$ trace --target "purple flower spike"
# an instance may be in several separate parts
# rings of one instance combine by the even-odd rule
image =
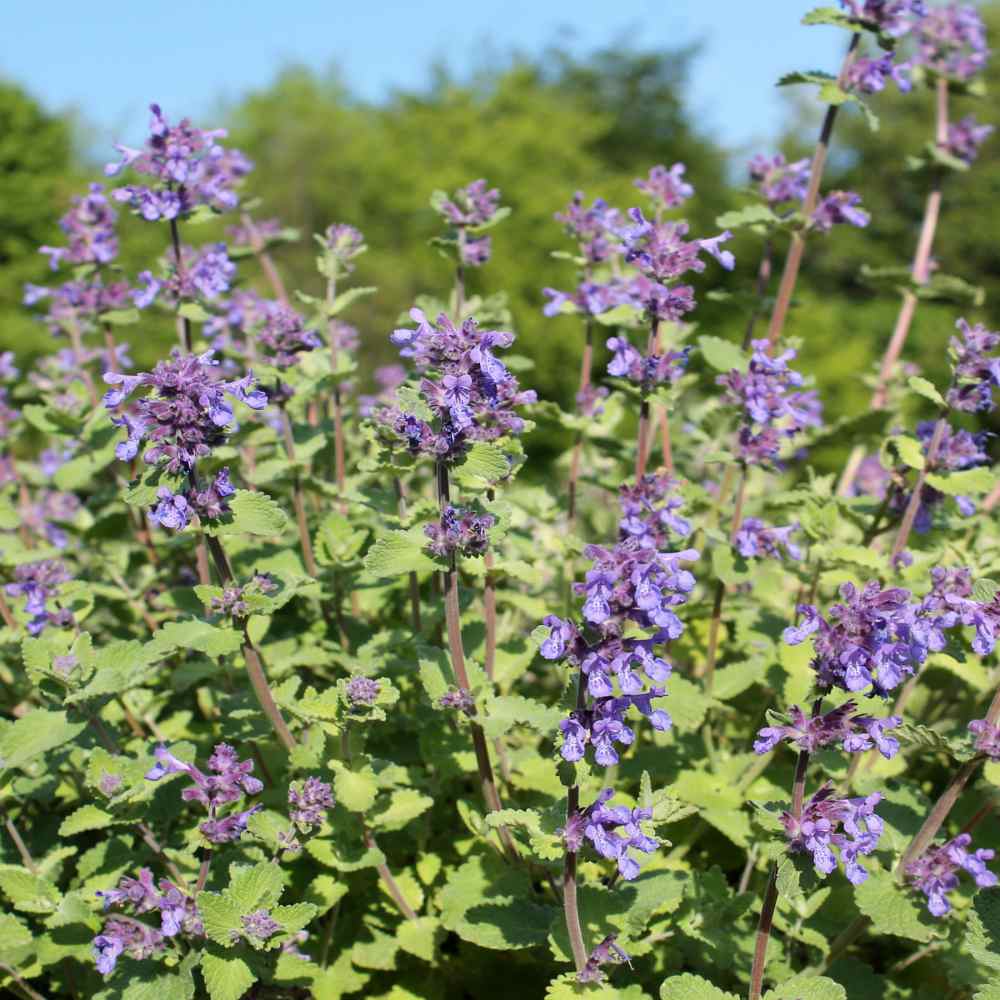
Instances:
[[[449,505],[443,511],[438,522],[425,526],[424,532],[430,541],[427,547],[432,554],[441,558],[447,558],[456,553],[468,557],[482,556],[489,547],[488,531],[494,526],[496,520],[494,516],[489,514],[479,515],[468,509]]]
[[[631,960],[629,955],[615,943],[617,939],[617,934],[609,934],[593,949],[588,958],[583,969],[577,975],[578,981],[582,983],[599,983],[605,978],[601,967],[610,963],[624,963],[631,966]]]
[[[916,30],[917,49],[915,61],[933,72],[958,81],[969,81],[984,69],[990,53],[987,42],[985,25],[977,8],[971,4],[951,3],[932,6],[921,19]]]
[[[663,164],[650,168],[647,179],[636,179],[633,184],[652,200],[657,209],[672,209],[678,207],[694,195],[695,191],[692,185],[682,179],[687,168],[681,163],[676,163],[668,169]]]
[[[626,880],[636,879],[640,871],[639,864],[630,852],[652,853],[660,844],[655,838],[642,834],[640,822],[651,819],[652,810],[639,808],[631,809],[624,806],[607,806],[614,793],[613,789],[606,788],[600,794],[597,800],[582,813],[584,823],[583,834],[591,843],[596,852],[602,857],[616,862],[619,874]]]
[[[768,558],[780,560],[786,555],[793,560],[800,560],[803,554],[799,546],[790,540],[790,536],[800,529],[798,523],[781,527],[767,525],[758,518],[748,517],[743,521],[736,538],[736,547],[740,554],[746,558]]]
[[[912,29],[918,18],[924,17],[925,7],[923,0],[840,0],[841,6],[845,8],[849,16],[859,22],[861,26],[893,37],[899,37]]]
[[[861,228],[867,227],[871,216],[860,207],[860,195],[847,191],[834,191],[822,198],[813,213],[811,221],[814,227],[821,232],[828,232],[834,225],[848,224]]]
[[[985,863],[993,858],[995,852],[991,849],[979,849],[973,852],[967,850],[971,842],[971,834],[963,833],[943,845],[933,848],[907,865],[906,874],[909,881],[927,897],[927,909],[933,916],[940,917],[950,912],[951,904],[947,896],[959,886],[959,871],[964,870],[973,877],[975,884],[981,888],[989,888],[998,884],[998,877],[987,869]]]
[[[757,154],[749,161],[748,168],[751,182],[755,184],[760,194],[773,209],[791,202],[801,202],[804,198],[807,190],[810,172],[810,162],[807,158],[789,164],[783,155],[779,153],[770,158],[762,154]]]
[[[875,747],[889,760],[900,750],[897,739],[885,735],[885,730],[895,729],[903,722],[898,716],[876,719],[866,715],[852,715],[858,706],[850,699],[842,705],[820,716],[809,717],[797,706],[792,706],[788,713],[791,724],[762,728],[753,744],[755,753],[762,754],[772,751],[780,742],[787,741],[802,751],[812,753],[839,742],[848,753],[862,752]]]
[[[994,761],[1000,761],[1000,725],[992,724],[986,719],[973,720],[968,725],[968,730],[975,736],[974,747],[977,752],[985,755]]]
[[[49,610],[49,602],[57,598],[59,585],[70,581],[71,577],[66,565],[58,560],[44,560],[36,562],[19,564],[14,571],[15,580],[4,587],[7,596],[24,598],[24,612],[31,616],[26,628],[30,635],[37,636],[48,626],[67,627],[73,624],[72,614],[66,609]]]
[[[308,830],[322,823],[328,811],[334,807],[335,801],[331,786],[315,777],[309,777],[303,782],[290,786],[288,796],[290,809],[289,814],[291,820],[302,828]]]
[[[602,199],[596,199],[589,208],[585,207],[583,192],[577,192],[566,209],[555,215],[555,219],[563,224],[568,234],[577,240],[581,254],[589,264],[597,264],[609,259],[623,250],[617,235],[622,223],[621,214],[618,209],[611,207]]]
[[[976,160],[980,147],[994,131],[994,125],[979,125],[974,115],[968,115],[957,121],[949,124],[945,146],[947,152],[966,163],[971,164]]]
[[[500,192],[497,188],[489,189],[486,179],[479,179],[458,190],[450,199],[444,199],[438,209],[441,215],[455,226],[461,228],[482,226],[491,221],[499,208]]]

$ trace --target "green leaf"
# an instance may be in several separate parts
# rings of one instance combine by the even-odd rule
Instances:
[[[687,973],[670,977],[661,984],[659,996],[661,1000],[738,1000],[736,995],[722,990],[715,986],[709,981],[697,975]]]
[[[69,722],[65,712],[37,709],[0,729],[0,775],[14,768],[22,766],[36,757],[55,749],[72,740],[87,727],[85,722]]]
[[[390,831],[402,829],[411,821],[424,813],[433,806],[435,800],[414,788],[400,788],[392,791],[388,799],[369,815],[369,822],[376,829]]]
[[[87,831],[105,828],[113,822],[114,817],[106,811],[88,803],[78,808],[62,822],[59,829],[60,836],[70,836]]]
[[[1000,888],[980,890],[974,897],[972,911],[969,915],[964,943],[965,948],[977,961],[994,970],[1000,970]]]
[[[100,316],[101,320],[115,326],[119,326],[132,325],[139,322],[140,318],[140,311],[136,308],[124,308],[103,312]]]
[[[230,627],[221,627],[196,619],[188,619],[182,621],[166,622],[156,633],[153,639],[145,647],[152,659],[163,658],[178,650],[194,650],[215,657],[235,652],[241,648],[242,636],[240,632]]]
[[[721,372],[727,372],[733,370],[746,371],[748,360],[745,353],[737,344],[719,337],[704,335],[697,338],[697,342],[700,353],[711,367]]]
[[[415,919],[403,921],[397,931],[396,938],[401,949],[427,962],[433,962],[437,941],[443,935],[437,918],[427,916],[423,916]]]
[[[807,12],[802,19],[802,25],[831,25],[845,28],[852,31],[856,30],[856,24],[841,10],[834,7],[820,7]]]
[[[823,85],[830,82],[835,82],[836,78],[830,73],[823,71],[796,71],[784,75],[778,80],[776,86],[780,87],[799,84],[812,84]]]
[[[950,496],[985,493],[992,489],[996,482],[996,475],[991,469],[984,467],[979,467],[943,474],[928,474],[926,478],[927,484],[938,491]]]
[[[827,977],[804,974],[800,974],[782,982],[778,987],[765,993],[764,1000],[847,1000],[847,991],[839,982]]]
[[[211,319],[213,315],[197,302],[186,302],[179,307],[178,313],[181,317],[197,323],[202,323]]]
[[[438,897],[443,927],[456,933],[464,940],[482,947],[504,951],[538,946],[544,943],[555,912],[554,908],[535,901],[530,878],[526,873],[508,868],[500,861],[490,856],[476,855],[454,871]]]
[[[559,707],[546,705],[538,700],[516,695],[503,695],[488,699],[485,705],[485,716],[481,721],[484,731],[489,738],[494,739],[506,733],[516,725],[528,725],[543,735],[550,735],[557,731],[564,714]]]
[[[326,312],[329,317],[333,317],[338,315],[355,302],[363,298],[371,295],[377,292],[377,287],[373,286],[358,286],[347,290],[337,295],[331,305],[326,308]]]
[[[337,801],[350,811],[364,814],[375,802],[379,790],[374,773],[370,767],[365,767],[359,770],[351,770],[341,761],[335,761],[331,763],[335,772],[334,789]]]
[[[855,900],[861,912],[871,920],[874,931],[879,934],[887,934],[907,939],[912,942],[927,942],[932,937],[932,929],[921,921],[921,910],[913,899],[896,881],[892,874],[884,871],[872,871],[864,882],[855,887]]]
[[[57,910],[63,894],[50,880],[40,875],[34,874],[21,867],[13,865],[0,865],[0,890],[11,903],[15,909],[30,913],[49,914]]]
[[[405,531],[393,531],[378,537],[364,558],[364,566],[369,575],[377,579],[392,579],[414,572],[426,572],[436,569],[437,565],[423,550],[427,541],[421,526]]]
[[[925,467],[925,458],[922,444],[915,438],[902,435],[896,435],[889,438],[888,443],[889,448],[895,452],[903,463],[910,468],[921,470]]]
[[[781,220],[767,204],[755,203],[741,209],[724,213],[717,217],[716,224],[720,229],[736,229],[754,225],[765,224],[772,225],[777,223]],[[718,340],[722,338],[704,337],[699,340],[709,339]],[[723,341],[723,343],[729,344],[731,342]]]
[[[932,382],[924,378],[917,376],[911,376],[908,380],[908,384],[911,390],[929,400],[944,410],[947,406],[946,402]]]
[[[28,957],[33,949],[33,934],[14,914],[0,914],[0,962],[13,966],[18,966]]]
[[[973,586],[972,596],[975,601],[986,604],[992,602],[998,592],[1000,592],[1000,584],[988,578],[983,578],[976,580]]]
[[[1000,977],[991,980],[979,989],[973,996],[973,1000],[1000,1000]]]
[[[261,908],[269,908],[275,904],[281,895],[284,883],[282,870],[276,862],[261,862],[252,866],[234,864],[230,866],[230,885],[224,893],[242,916]]]
[[[506,477],[511,472],[511,465],[503,451],[495,445],[480,441],[473,444],[460,463],[454,466],[452,471],[455,482],[469,489],[480,490]]]
[[[264,493],[238,489],[230,502],[231,514],[224,520],[216,524],[205,524],[206,534],[222,536],[242,533],[263,536],[281,535],[288,524],[288,519],[279,504]]]
[[[239,1000],[250,987],[257,981],[257,977],[244,960],[235,956],[225,956],[213,951],[206,951],[201,958],[201,968],[207,990],[211,1000]]]

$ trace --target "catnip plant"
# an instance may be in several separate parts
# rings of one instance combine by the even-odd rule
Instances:
[[[152,105],[148,134],[62,206],[59,240],[38,248],[53,281],[23,291],[53,349],[42,357],[0,352],[0,980],[10,996],[112,1000],[495,997],[828,1000],[881,997],[990,1000],[999,988],[1000,548],[989,512],[1000,496],[988,424],[1000,385],[1000,346],[973,284],[934,266],[935,236],[993,130],[970,110],[990,53],[981,17],[970,5],[909,0],[841,0],[804,18],[847,33],[839,73],[790,73],[779,82],[818,87],[823,126],[812,156],[754,155],[740,208],[697,226],[705,182],[667,150],[616,196],[593,178],[568,178],[530,246],[514,246],[498,223],[539,206],[537,194],[479,179],[430,194],[427,287],[406,302],[374,287],[367,240],[350,215],[315,221],[316,270],[290,270],[283,249],[301,238],[254,198],[255,167],[226,137]],[[837,120],[856,109],[869,124],[890,90],[934,120],[932,140],[899,167],[925,206],[910,265],[860,274],[901,294],[896,323],[871,381],[871,413],[835,420],[824,414],[825,373],[809,349],[810,312],[794,299],[807,248],[881,222],[864,189],[841,190],[825,176]],[[496,279],[506,253],[543,255],[563,231],[566,287],[533,289],[547,329],[573,331],[565,366],[577,383],[569,410],[538,397],[531,343]],[[947,378],[903,361],[919,303],[944,303],[921,334],[950,368]],[[708,327],[706,301],[732,313],[734,338]],[[137,230],[160,256],[125,266]],[[537,458],[541,439],[567,445],[551,462]],[[176,343],[162,350],[154,331],[165,321]],[[388,314],[359,308],[376,293]]]

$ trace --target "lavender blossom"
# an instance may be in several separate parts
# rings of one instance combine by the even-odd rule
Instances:
[[[685,371],[691,349],[687,348],[680,351],[672,351],[664,354],[654,353],[644,356],[625,337],[613,337],[608,339],[606,345],[613,354],[607,369],[609,375],[625,378],[647,391],[658,385],[674,385]]]
[[[984,69],[990,53],[987,45],[985,25],[975,5],[953,2],[931,7],[918,23],[915,34],[917,43],[916,62],[934,73],[960,81],[969,81]]]
[[[582,983],[598,983],[604,980],[603,966],[612,963],[624,963],[631,966],[630,956],[616,944],[617,935],[613,933],[606,936],[591,952],[583,969],[577,974],[577,980]]]
[[[850,17],[858,22],[861,27],[892,37],[898,37],[912,30],[917,18],[924,17],[925,7],[923,0],[840,0],[841,6],[845,8]]]
[[[350,274],[355,268],[354,260],[367,250],[363,234],[356,228],[347,224],[339,223],[328,226],[322,236],[317,236],[317,240],[325,252],[337,274]]]
[[[95,937],[92,946],[92,951],[98,971],[107,978],[114,970],[118,960],[123,955],[138,960],[159,956],[164,952],[166,946],[164,938],[160,932],[137,921],[127,921],[117,918],[110,918],[105,924],[100,934]]]
[[[770,158],[762,154],[755,155],[749,162],[748,167],[751,181],[757,185],[757,190],[773,209],[790,202],[798,203],[804,199],[808,185],[810,173],[810,162],[807,158],[788,163],[783,155],[779,153]]]
[[[568,823],[563,835],[569,850],[578,851],[585,837],[601,857],[615,861],[620,875],[627,880],[635,879],[640,871],[639,864],[630,852],[652,853],[659,845],[659,841],[643,833],[640,824],[651,819],[653,810],[640,808],[630,809],[624,806],[608,806],[607,802],[614,796],[614,789],[606,788],[601,791],[595,802]]]
[[[14,582],[5,585],[5,593],[12,597],[24,597],[24,612],[32,617],[27,625],[27,630],[31,636],[37,636],[48,626],[63,628],[73,624],[72,614],[68,609],[60,608],[55,611],[49,611],[48,603],[57,597],[59,585],[70,581],[71,577],[67,567],[60,560],[42,560],[31,563],[22,563],[14,569]]]
[[[577,240],[581,254],[588,264],[598,264],[621,252],[622,248],[617,235],[622,223],[620,210],[610,206],[603,199],[597,198],[589,208],[585,207],[583,193],[578,191],[566,209],[555,214],[555,219],[563,224],[568,234]]]
[[[797,353],[790,349],[778,355],[770,356],[768,340],[754,340],[752,344],[753,351],[746,375],[735,369],[716,378],[717,383],[725,387],[727,403],[741,407],[743,413],[737,441],[737,451],[742,461],[751,464],[772,464],[777,460],[782,440],[793,438],[808,427],[820,425],[819,403],[815,392],[800,390],[804,382],[802,375],[787,366]]]
[[[275,921],[267,909],[262,908],[242,916],[241,920],[244,931],[250,937],[257,940],[264,941],[281,931],[281,925]]]
[[[718,245],[730,239],[732,234],[727,231],[713,238],[690,241],[686,240],[689,228],[686,222],[656,222],[647,220],[639,208],[631,208],[628,213],[633,225],[622,227],[621,234],[625,250],[625,260],[635,265],[643,274],[659,283],[672,282],[688,271],[701,272],[706,266],[700,255],[706,251],[728,270],[732,270],[735,265],[735,258],[730,252],[720,250]]]
[[[454,711],[469,715],[473,714],[475,707],[473,696],[466,690],[452,688],[438,699],[437,703],[440,708]]]
[[[151,185],[128,185],[114,190],[111,195],[115,200],[129,204],[147,221],[170,220],[190,214],[197,206],[204,205],[216,211],[232,210],[238,203],[236,185],[253,167],[240,151],[224,149],[217,141],[227,135],[224,129],[204,130],[196,128],[186,118],[176,125],[170,124],[157,104],[151,104],[150,134],[143,148],[139,150],[120,145],[116,147],[122,155],[121,162],[104,167],[106,176],[115,176],[128,168],[153,180]]]
[[[756,754],[770,753],[780,742],[789,742],[801,751],[812,753],[838,742],[849,753],[865,752],[875,746],[886,759],[891,759],[899,750],[899,741],[884,732],[902,725],[902,719],[895,716],[879,719],[863,714],[854,714],[858,704],[851,699],[823,715],[809,717],[797,706],[792,705],[788,712],[789,724],[766,727],[759,731],[753,745]]]
[[[859,207],[861,199],[857,193],[846,191],[833,191],[822,198],[810,218],[813,226],[818,232],[827,232],[836,224],[848,224],[861,228],[867,227],[871,215]]]
[[[39,250],[48,257],[52,270],[57,270],[62,264],[108,264],[116,258],[118,253],[118,243],[115,227],[117,214],[111,206],[101,184],[92,182],[87,196],[72,198],[72,209],[60,219],[60,227],[68,238],[68,245],[64,247],[41,246]]]
[[[1000,356],[993,354],[1000,345],[1000,334],[986,329],[981,323],[971,327],[963,317],[955,323],[962,337],[952,337],[949,342],[953,373],[953,384],[947,395],[947,403],[953,409],[967,412],[990,411],[994,409],[993,390],[1000,385]]]
[[[955,122],[951,122],[948,127],[945,148],[948,153],[968,164],[972,164],[978,156],[979,148],[994,131],[994,125],[979,125],[975,116],[970,114]]]
[[[657,213],[678,207],[694,195],[695,191],[692,185],[682,179],[687,167],[682,163],[675,163],[668,170],[663,164],[650,168],[647,179],[636,179],[633,184],[652,200]]]
[[[883,91],[889,79],[895,82],[901,92],[907,92],[913,87],[908,75],[909,64],[896,64],[892,53],[888,53],[876,58],[860,57],[854,60],[848,68],[844,84],[845,91],[868,95]]]
[[[314,777],[308,777],[303,782],[294,784],[289,787],[288,800],[290,808],[289,815],[292,822],[307,832],[323,822],[327,812],[335,806],[335,799],[330,785]]]
[[[786,554],[792,560],[800,560],[803,554],[801,548],[790,539],[791,535],[800,529],[798,523],[780,527],[767,525],[758,518],[748,517],[743,520],[735,539],[737,551],[745,558],[757,558],[761,557],[782,560]]]
[[[550,317],[568,311],[572,311],[588,316],[599,316],[623,305],[635,305],[641,309],[642,305],[636,296],[653,284],[644,278],[646,284],[641,289],[634,280],[612,277],[606,280],[600,281],[588,278],[582,281],[572,293],[546,287],[542,291],[549,300],[543,308],[543,314]],[[675,296],[675,307],[672,317],[678,319],[693,306],[693,299],[687,308],[682,308],[683,288],[694,294],[688,285],[680,289],[669,289]]]
[[[975,736],[974,747],[977,752],[983,754],[994,761],[1000,761],[1000,726],[985,719],[974,720],[968,724],[968,730]]]
[[[496,522],[495,516],[488,514],[479,515],[469,509],[448,505],[441,513],[438,522],[424,526],[424,533],[430,541],[427,547],[432,554],[440,558],[446,558],[455,553],[468,557],[481,556],[486,552],[489,546],[488,532]]]
[[[998,884],[998,877],[988,870],[985,863],[993,858],[995,853],[992,849],[979,849],[973,852],[967,850],[972,841],[971,834],[963,833],[944,844],[930,849],[925,854],[906,865],[906,875],[909,881],[927,897],[928,912],[937,917],[945,916],[952,908],[948,895],[959,886],[959,871],[964,870],[973,877],[975,884],[981,888],[989,888]]]
[[[259,343],[264,349],[263,360],[283,370],[298,364],[301,354],[322,347],[322,342],[315,330],[309,329],[301,315],[290,307],[278,302],[266,303],[263,327],[257,331],[256,336]]]
[[[354,675],[349,680],[346,687],[347,696],[352,706],[372,706],[378,698],[381,690],[381,684],[379,680],[361,675]]]
[[[836,799],[831,784],[825,784],[803,806],[801,819],[785,811],[782,818],[791,851],[812,853],[815,870],[824,876],[832,873],[837,867],[836,849],[848,880],[855,885],[862,884],[869,874],[859,861],[859,857],[871,854],[876,848],[883,829],[883,822],[874,811],[882,796],[877,792],[864,798]]]
[[[495,188],[489,190],[486,179],[479,179],[456,191],[451,198],[445,197],[435,207],[444,218],[458,228],[476,228],[487,224],[493,220],[499,208],[500,192]]]

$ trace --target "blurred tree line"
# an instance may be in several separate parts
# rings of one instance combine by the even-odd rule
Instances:
[[[574,279],[572,265],[550,258],[551,250],[569,248],[554,215],[578,188],[625,208],[642,201],[632,182],[653,164],[683,161],[698,194],[687,206],[693,234],[712,235],[718,213],[745,203],[743,163],[732,164],[720,142],[701,131],[685,105],[686,78],[696,50],[650,52],[616,46],[580,59],[556,48],[460,82],[441,71],[423,93],[397,93],[377,106],[359,102],[338,77],[290,67],[268,86],[248,94],[219,121],[230,129],[230,140],[256,162],[246,195],[263,199],[258,214],[301,229],[301,241],[276,252],[290,286],[317,292],[312,235],[333,221],[352,223],[364,232],[371,250],[360,261],[355,282],[379,286],[379,294],[355,306],[348,318],[361,330],[364,371],[395,356],[386,336],[419,292],[446,292],[451,279],[447,262],[426,244],[438,226],[427,199],[434,188],[453,189],[481,175],[500,188],[514,215],[494,232],[494,260],[472,278],[473,291],[508,291],[520,352],[532,356],[538,367],[524,379],[544,397],[572,403],[581,328],[573,317],[543,318],[543,287],[569,288]],[[840,115],[825,188],[855,188],[873,217],[867,230],[843,228],[811,240],[788,333],[804,338],[803,368],[816,373],[830,415],[856,412],[868,405],[863,377],[872,369],[891,331],[899,299],[859,281],[859,267],[910,263],[925,199],[920,179],[905,172],[905,160],[933,136],[933,96],[920,90],[908,95],[886,92],[873,100],[882,128],[874,134],[850,108]],[[71,123],[45,113],[18,87],[0,84],[0,347],[14,348],[22,359],[48,347],[49,336],[19,305],[23,282],[50,279],[36,245],[59,238],[56,222],[71,194],[100,172],[73,152]],[[972,171],[948,183],[935,251],[941,268],[987,288],[985,308],[965,313],[1000,328],[1000,269],[993,231],[1000,183],[1000,136],[992,137]],[[739,262],[734,275],[706,270],[694,318],[704,332],[741,339],[747,318],[731,303],[704,298],[707,287],[750,287],[760,251],[756,238],[746,233],[733,244]],[[939,372],[957,307],[921,305],[907,356]],[[165,228],[123,217],[123,264],[133,272],[165,249]],[[803,94],[789,99],[789,126],[780,145],[788,155],[809,155],[820,109]],[[149,364],[173,343],[173,326],[166,316],[129,329],[137,364]],[[954,101],[955,117],[972,111],[989,122],[991,101]],[[221,223],[189,234],[193,240],[225,237]],[[1000,83],[1000,60],[994,60],[986,82],[994,94]],[[1000,31],[1000,4],[985,11],[992,28]],[[249,263],[242,265],[244,280],[260,283]],[[185,109],[167,108],[170,117],[180,117]]]

